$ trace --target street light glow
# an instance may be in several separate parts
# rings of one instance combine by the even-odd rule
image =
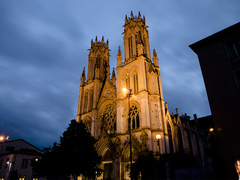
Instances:
[[[6,136],[6,137],[3,135],[0,136],[0,141],[4,141],[9,139],[9,136]]]
[[[158,140],[161,139],[161,135],[157,134],[159,135],[156,135],[156,137]]]

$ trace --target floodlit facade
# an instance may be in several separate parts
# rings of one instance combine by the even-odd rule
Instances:
[[[116,179],[129,179],[129,171],[126,167],[130,162],[129,127],[131,127],[132,137],[131,142],[132,146],[133,162],[140,152],[148,150],[155,152],[157,154],[173,153],[177,151],[184,151],[198,157],[203,160],[204,139],[203,134],[199,133],[196,126],[178,115],[177,109],[175,114],[170,114],[167,105],[164,100],[163,95],[159,63],[157,54],[154,49],[151,58],[148,27],[144,16],[142,17],[140,13],[135,17],[132,12],[130,17],[126,16],[123,35],[124,49],[125,54],[121,54],[121,47],[119,46],[118,53],[116,58],[117,62],[116,73],[114,67],[110,76],[110,52],[108,40],[105,42],[103,37],[99,42],[96,36],[95,42],[92,39],[88,59],[88,69],[82,72],[79,94],[77,121],[83,121],[93,136],[97,139],[96,147],[97,153],[103,157],[103,162],[101,167],[104,171],[102,175],[99,179],[105,179],[109,178]],[[131,88],[131,95],[129,99],[127,94]],[[160,138],[159,147],[157,141],[157,134]],[[126,88],[127,92],[122,90]]]

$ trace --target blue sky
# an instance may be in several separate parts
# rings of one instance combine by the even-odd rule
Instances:
[[[130,16],[131,10],[136,16],[139,10],[145,17],[149,32],[151,54],[154,48],[158,55],[162,81],[164,99],[168,104],[170,111],[175,113],[175,108],[179,109],[180,114],[186,113],[191,117],[196,114],[200,117],[211,115],[203,80],[197,56],[189,47],[189,45],[238,22],[240,18],[240,0],[201,0],[174,0],[170,1],[164,0],[124,0],[120,1],[110,0],[92,0],[88,1],[74,0],[69,1],[65,0],[17,0],[2,0],[0,6],[0,133],[9,135],[11,140],[21,138],[40,148],[47,147],[55,141],[59,141],[59,138],[70,122],[77,115],[78,90],[83,67],[87,67],[88,55],[91,39],[106,37],[109,41],[111,71],[116,65],[116,57],[119,44],[123,50],[123,28],[125,15]]]

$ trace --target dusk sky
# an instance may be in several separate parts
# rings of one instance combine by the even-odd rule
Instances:
[[[82,69],[88,65],[88,50],[90,46],[91,39],[95,39],[96,35],[100,40],[104,35],[105,41],[109,39],[111,73],[113,67],[116,67],[116,57],[119,44],[123,54],[123,27],[125,20],[125,15],[130,16],[131,10],[135,16],[140,11],[141,15],[145,15],[149,33],[151,54],[154,48],[158,55],[162,82],[164,99],[168,104],[171,113],[175,113],[175,108],[179,109],[179,115],[186,113],[192,117],[194,113],[200,118],[211,114],[204,84],[197,56],[189,47],[189,45],[230,26],[238,22],[240,18],[240,0],[234,0],[148,0],[123,0],[119,1],[113,0],[91,0],[87,1],[75,0],[0,0],[0,134],[10,135],[10,140],[23,139],[40,148],[47,147],[54,142],[59,142],[59,138],[66,129],[71,119],[76,119],[78,100],[78,94]]]

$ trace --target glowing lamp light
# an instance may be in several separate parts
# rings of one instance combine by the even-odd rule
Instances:
[[[209,129],[211,133],[212,132],[215,130],[212,128]]]
[[[123,88],[123,92],[125,92],[126,94],[127,90],[126,88],[125,88]]]
[[[9,136],[6,136],[6,137],[2,135],[1,137],[0,135],[0,141],[4,141],[9,139]]]
[[[156,139],[159,139],[157,140],[161,139],[161,135],[156,135]]]

